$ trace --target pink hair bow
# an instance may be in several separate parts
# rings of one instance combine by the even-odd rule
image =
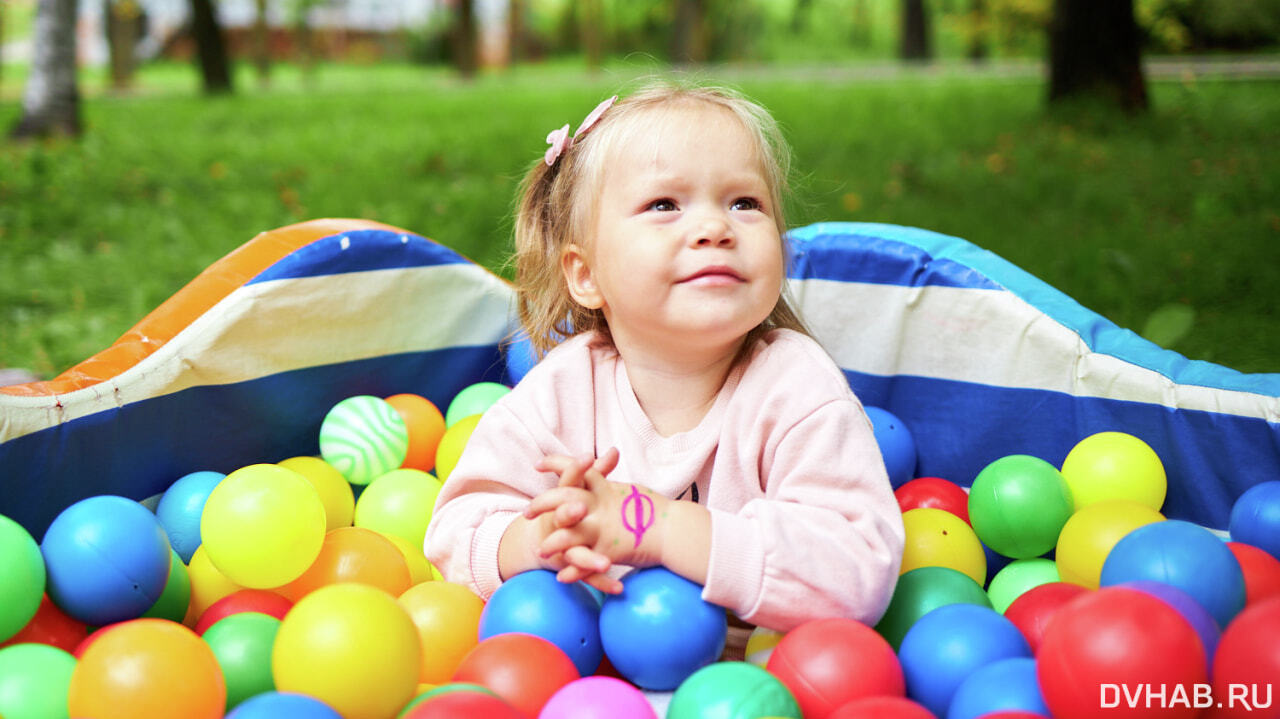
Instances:
[[[552,166],[565,150],[572,146],[572,143],[596,125],[603,115],[617,99],[617,94],[598,104],[583,121],[571,138],[568,134],[569,124],[549,133],[546,140],[550,145],[544,156],[544,160],[547,166]]]

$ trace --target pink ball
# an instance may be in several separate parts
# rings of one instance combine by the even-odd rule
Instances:
[[[570,682],[555,693],[543,707],[538,716],[539,719],[657,719],[656,714],[642,692],[627,682],[609,676],[589,676]]]

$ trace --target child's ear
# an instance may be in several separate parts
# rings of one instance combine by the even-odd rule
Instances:
[[[575,244],[569,244],[561,254],[561,266],[570,295],[578,304],[588,309],[600,309],[604,303],[604,299],[594,280],[594,276],[581,247]]]

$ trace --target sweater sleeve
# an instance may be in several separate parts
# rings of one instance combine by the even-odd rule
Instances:
[[[809,619],[842,616],[873,624],[880,619],[892,595],[900,566],[904,540],[902,520],[870,424],[858,401],[851,399],[827,402],[785,430],[772,449],[761,458],[762,476],[766,478],[764,497],[747,501],[738,512],[713,511],[711,557],[704,599],[731,608],[746,621],[785,632]]]

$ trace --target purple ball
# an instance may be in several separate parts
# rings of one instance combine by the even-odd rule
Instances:
[[[589,676],[570,682],[555,693],[546,703],[539,714],[537,719],[657,719],[656,713],[641,691],[627,682],[609,676]]]
[[[1212,666],[1212,661],[1221,632],[1219,625],[1206,608],[1187,592],[1171,585],[1151,580],[1135,580],[1117,585],[1117,586],[1141,591],[1162,600],[1181,614],[1195,630],[1204,646],[1206,653],[1207,666]]]

